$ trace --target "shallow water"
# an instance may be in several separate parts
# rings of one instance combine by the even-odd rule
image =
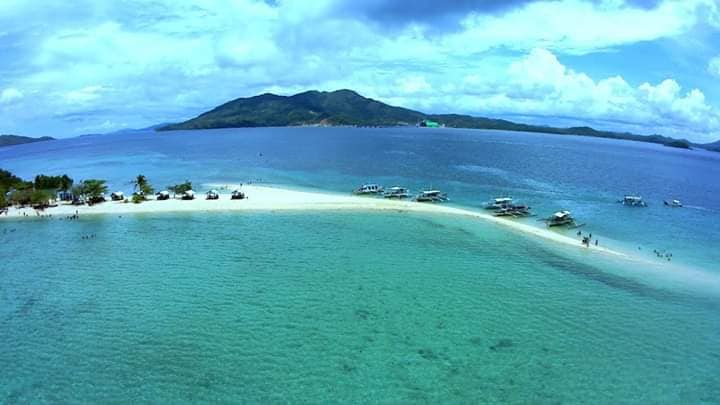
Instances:
[[[289,402],[331,402],[716,403],[720,397],[720,301],[717,292],[694,290],[659,275],[665,267],[598,257],[530,238],[494,225],[458,217],[405,213],[323,212],[302,213],[242,212],[83,217],[79,221],[41,220],[0,221],[0,365],[0,394],[0,402]],[[398,129],[297,129],[230,130],[92,137],[0,149],[0,166],[27,177],[39,173],[108,178],[112,189],[130,190],[129,180],[140,171],[158,186],[191,179],[195,184],[258,181],[342,192],[364,181],[406,185],[415,190],[431,185],[448,191],[455,204],[476,207],[494,195],[509,193],[532,205],[541,214],[568,207],[605,243],[651,258],[653,248],[671,249],[680,264],[687,263],[710,274],[717,274],[720,198],[718,155],[642,144],[595,139],[476,131]],[[627,209],[613,202],[626,191],[641,192],[652,205],[646,209]],[[673,194],[695,209],[668,209],[659,204]]]
[[[331,213],[277,213],[141,215],[118,218],[96,217],[75,221],[15,222],[3,225],[2,245],[11,252],[2,265],[0,340],[8,343],[0,354],[0,376],[5,402],[149,401],[338,402],[552,402],[712,402],[720,398],[720,301],[656,289],[556,255],[542,244],[488,225],[451,218],[408,214],[353,214]],[[46,240],[44,249],[28,248],[41,234]]]

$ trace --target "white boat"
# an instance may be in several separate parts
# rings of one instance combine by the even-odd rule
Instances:
[[[546,219],[546,222],[549,227],[557,226],[570,225],[574,225],[575,221],[570,212],[565,210],[557,212],[550,217]]]
[[[448,201],[447,195],[439,190],[426,190],[421,192],[417,197],[416,195],[415,201],[420,202],[443,202]]]
[[[377,184],[365,184],[353,191],[354,194],[359,195],[374,195],[383,193],[383,187]]]
[[[114,201],[123,201],[125,198],[123,192],[117,191],[112,193],[111,194],[111,200]]]
[[[188,190],[184,192],[181,198],[183,200],[192,200],[195,198],[195,194],[193,190]]]
[[[513,204],[513,199],[510,197],[501,197],[493,199],[485,204],[485,209],[497,210],[505,208]]]
[[[209,200],[215,200],[219,199],[219,195],[217,191],[213,189],[213,190],[208,191],[206,194],[206,199]]]
[[[407,188],[399,187],[395,186],[388,189],[384,192],[384,197],[387,198],[402,199],[407,198],[410,196],[410,192]]]
[[[675,199],[674,199],[670,201],[664,201],[665,206],[669,206],[675,208],[683,207],[683,205],[679,200]]]
[[[647,203],[645,202],[641,196],[633,195],[626,195],[623,199],[618,201],[624,205],[628,206],[637,207],[647,207]]]
[[[159,200],[168,200],[170,197],[170,195],[169,191],[161,191],[156,194],[156,199]]]

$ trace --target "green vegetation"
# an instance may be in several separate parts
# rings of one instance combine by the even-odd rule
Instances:
[[[0,147],[29,143],[46,141],[53,140],[55,138],[45,136],[45,137],[36,138],[14,135],[0,135]]]
[[[103,194],[107,193],[108,188],[105,180],[93,179],[85,180],[80,184],[79,189],[73,188],[74,190],[79,191],[79,195],[84,196],[88,203],[91,204],[99,203],[104,201]]]
[[[153,188],[145,176],[140,173],[133,182],[135,191],[136,191],[133,195],[133,203],[139,203],[146,200],[147,196],[155,193]]]
[[[41,189],[61,191],[66,191],[70,190],[73,184],[73,179],[66,175],[58,176],[54,176],[36,175],[34,182],[34,187],[37,189]]]
[[[687,149],[691,149],[691,145],[689,141],[682,139],[684,140],[673,140],[666,143],[665,142],[665,146],[677,148]]]
[[[73,180],[66,175],[58,176],[50,176],[40,175],[36,176],[34,182],[25,181],[8,171],[0,169],[0,193],[2,196],[0,199],[0,207],[4,208],[10,204],[15,204],[23,206],[30,205],[37,207],[42,207],[47,206],[50,201],[54,199],[55,193],[59,190],[66,191],[71,187]],[[10,192],[9,196],[5,195]]]
[[[192,190],[192,183],[189,181],[187,179],[184,183],[168,186],[168,190],[172,192],[173,192],[174,196],[185,193],[187,191]]]
[[[601,131],[588,127],[578,127],[562,128],[517,123],[505,120],[454,114],[427,114],[403,108],[391,106],[362,96],[350,90],[340,90],[332,92],[310,91],[287,97],[270,94],[265,94],[253,97],[236,99],[187,121],[158,128],[158,130],[182,130],[245,127],[319,125],[340,126],[344,125],[361,126],[400,126],[415,125],[425,122],[427,126],[433,127],[443,125],[450,128],[488,129],[498,130],[587,136],[648,142],[672,146],[681,145],[675,142],[689,142],[658,135],[648,136],[608,131]]]

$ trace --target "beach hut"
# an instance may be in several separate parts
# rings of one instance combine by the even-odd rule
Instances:
[[[184,192],[181,198],[183,200],[192,200],[195,198],[195,194],[193,190],[188,190]]]
[[[170,195],[169,191],[161,191],[156,194],[156,199],[159,200],[168,200],[170,197]]]
[[[206,199],[209,200],[215,200],[219,199],[219,195],[217,191],[213,189],[213,190],[208,191],[206,194]]]
[[[56,200],[59,201],[73,201],[74,196],[71,192],[67,191],[58,191],[56,195]]]
[[[118,191],[111,193],[111,200],[114,201],[123,201],[125,198],[124,193],[119,191]]]
[[[231,199],[236,200],[241,200],[245,198],[245,194],[239,190],[235,189],[237,190],[233,190],[231,195]]]

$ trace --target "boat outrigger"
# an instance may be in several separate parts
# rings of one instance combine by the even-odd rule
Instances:
[[[353,191],[353,194],[360,195],[375,195],[383,193],[383,187],[377,184],[364,184],[358,188]]]
[[[673,201],[664,201],[664,205],[669,206],[674,208],[683,207],[683,205],[679,200],[675,199],[671,200]]]
[[[385,191],[383,196],[386,198],[401,199],[407,198],[410,196],[410,192],[407,188],[399,187],[395,186],[390,188]]]
[[[497,210],[492,215],[497,216],[524,217],[531,216],[530,207],[526,205],[517,205],[511,204]]]
[[[445,202],[449,200],[446,194],[438,190],[425,190],[416,196],[415,201],[420,202]]]
[[[647,203],[645,202],[641,196],[633,195],[626,195],[623,199],[618,201],[618,202],[623,204],[623,205],[635,207],[647,207]]]
[[[575,226],[576,224],[574,219],[569,211],[564,210],[557,212],[545,220],[548,227],[561,226],[566,225]]]
[[[486,203],[484,208],[492,210],[499,210],[507,207],[513,204],[513,199],[510,197],[500,197],[492,200]]]

